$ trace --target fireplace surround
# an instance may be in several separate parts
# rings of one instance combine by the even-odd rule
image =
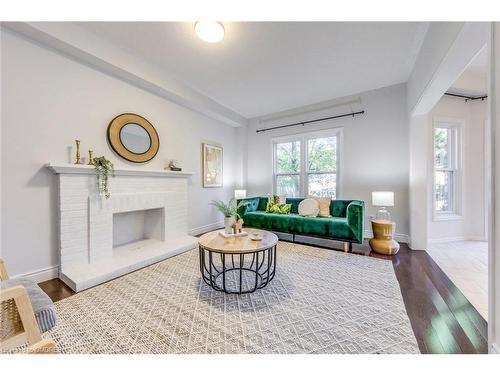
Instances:
[[[108,200],[98,192],[96,178],[93,166],[65,164],[47,164],[48,168],[59,176],[59,251],[60,261],[59,278],[75,291],[80,291],[196,247],[197,239],[188,235],[187,214],[187,192],[190,173],[159,170],[125,169],[116,169],[109,181],[111,196]],[[144,234],[141,239],[133,236],[131,242],[123,238],[114,244],[114,221],[119,220],[126,225],[127,220],[120,216],[143,211],[148,217],[139,225],[144,225]],[[129,219],[131,225],[141,217]],[[122,233],[128,229],[121,228]]]

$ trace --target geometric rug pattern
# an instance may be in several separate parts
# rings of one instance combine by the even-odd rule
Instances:
[[[278,242],[276,276],[266,287],[250,294],[230,295],[213,290],[200,279],[198,250],[195,249],[74,295],[56,303],[58,318],[56,327],[43,336],[55,340],[61,353],[271,353],[420,353],[406,312],[397,280],[390,261],[286,242]]]

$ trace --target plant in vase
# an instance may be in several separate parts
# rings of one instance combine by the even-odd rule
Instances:
[[[103,156],[93,158],[93,165],[95,166],[95,170],[97,178],[98,190],[100,194],[104,193],[106,198],[110,197],[108,182],[108,177],[110,173],[113,173],[113,164]]]
[[[221,200],[213,200],[210,204],[216,207],[224,216],[224,226],[226,234],[232,234],[233,229],[232,227],[236,220],[240,218],[240,216],[238,213],[238,209],[246,204],[247,202],[241,201],[237,204],[235,199],[233,198],[227,203]]]

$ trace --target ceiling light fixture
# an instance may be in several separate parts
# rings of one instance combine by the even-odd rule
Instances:
[[[200,39],[206,42],[211,43],[216,43],[221,41],[224,37],[225,31],[223,25],[219,22],[200,21],[196,22],[194,27],[196,33]]]

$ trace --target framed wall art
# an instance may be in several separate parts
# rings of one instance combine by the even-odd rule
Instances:
[[[210,144],[204,143],[202,145],[202,159],[203,187],[207,188],[210,187],[223,187],[223,151],[222,147]]]

